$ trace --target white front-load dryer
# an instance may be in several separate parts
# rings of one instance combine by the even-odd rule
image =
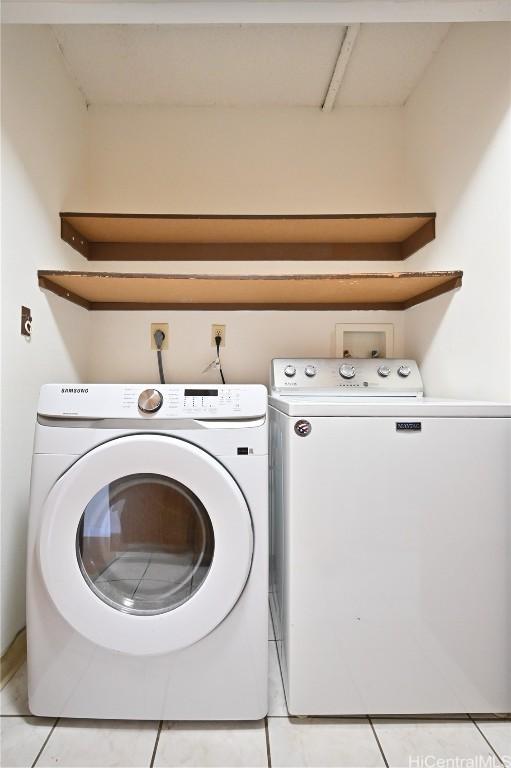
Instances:
[[[28,546],[27,611],[29,702],[32,714],[88,718],[162,719],[260,719],[267,711],[267,579],[268,539],[266,389],[258,385],[218,386],[160,385],[158,390],[144,385],[88,385],[47,385],[41,390],[33,458]]]

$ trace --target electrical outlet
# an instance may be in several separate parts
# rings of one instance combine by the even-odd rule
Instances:
[[[226,325],[212,324],[211,329],[211,346],[216,347],[215,337],[220,336],[221,340],[220,346],[224,347],[225,345]]]
[[[31,312],[30,308],[23,306],[21,308],[21,334],[26,337],[30,338],[32,331],[32,319]]]
[[[169,348],[169,323],[151,323],[151,350],[157,350],[156,341],[155,343],[154,335],[156,331],[161,330],[165,335],[161,349],[165,350]]]

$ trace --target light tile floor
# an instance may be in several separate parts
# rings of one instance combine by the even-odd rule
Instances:
[[[28,709],[25,666],[20,670],[0,693],[1,731],[0,764],[3,768],[18,766],[109,767],[189,766],[196,768],[211,766],[254,768],[264,766],[363,768],[386,766],[393,768],[511,768],[511,720],[489,716],[461,715],[451,719],[359,718],[289,718],[287,713],[273,626],[269,623],[269,715],[264,721],[225,723],[96,721],[40,718],[31,716]]]

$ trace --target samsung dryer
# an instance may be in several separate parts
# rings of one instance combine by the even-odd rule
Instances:
[[[267,390],[261,385],[159,385],[157,390],[148,385],[45,385],[40,393],[33,460],[28,548],[27,613],[29,702],[32,714],[86,718],[167,719],[259,719],[267,713],[268,504],[267,499]]]
[[[270,406],[270,437],[272,544],[272,595],[288,709],[294,715],[418,714],[511,712],[511,405],[437,400],[424,397],[420,372],[414,360],[282,359],[273,361]]]

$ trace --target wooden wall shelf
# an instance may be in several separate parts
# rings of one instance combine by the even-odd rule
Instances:
[[[78,213],[62,212],[61,216],[61,238],[90,261],[203,260],[403,260],[435,238],[435,213],[289,215],[187,215]]]
[[[364,309],[403,310],[461,286],[463,273],[459,271],[427,272],[306,275],[240,275],[160,274],[92,272],[38,271],[39,286],[89,310],[207,310],[212,309],[235,310],[347,310]]]

